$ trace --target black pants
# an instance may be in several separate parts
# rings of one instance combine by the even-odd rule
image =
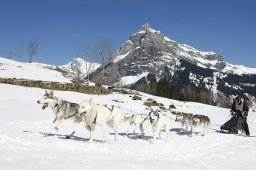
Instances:
[[[249,128],[247,122],[247,116],[242,116],[243,120],[242,125],[242,127],[248,137],[250,134]]]

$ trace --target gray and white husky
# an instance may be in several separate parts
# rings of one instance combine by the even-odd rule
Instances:
[[[195,115],[193,116],[192,131],[192,137],[193,135],[196,127],[201,126],[203,129],[202,136],[203,136],[208,132],[208,128],[211,126],[211,122],[209,117],[204,115]]]
[[[69,102],[55,96],[54,95],[52,90],[45,90],[45,93],[41,99],[36,102],[39,104],[43,104],[42,109],[43,110],[49,106],[51,108],[55,115],[55,117],[52,123],[45,135],[48,136],[50,131],[53,129],[58,130],[58,127],[57,127],[63,120],[68,119],[73,119],[73,130],[71,134],[66,136],[66,138],[69,138],[73,136],[75,132],[75,124],[83,121],[83,115],[78,114],[78,110],[79,106],[78,104]]]
[[[190,126],[191,128],[191,133],[192,131],[193,115],[193,114],[181,112],[177,112],[176,115],[176,120],[174,121],[180,122],[182,126],[182,130],[183,132],[188,131],[188,127]],[[186,126],[185,128],[183,127]]]

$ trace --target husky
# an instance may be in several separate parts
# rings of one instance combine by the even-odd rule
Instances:
[[[140,137],[143,137],[145,134],[145,130],[148,126],[150,122],[149,123],[149,119],[148,115],[139,114],[131,113],[127,113],[129,114],[125,114],[124,118],[130,121],[129,122],[130,127],[127,129],[126,134],[128,137],[130,129],[132,129],[135,134],[135,129],[140,128],[140,133],[141,131]]]
[[[96,125],[100,126],[102,130],[104,140],[106,140],[106,126],[110,126],[109,127],[114,129],[115,135],[114,140],[117,141],[118,135],[118,128],[119,124],[123,122],[124,118],[117,106],[111,105],[104,105],[93,103],[91,98],[90,100],[86,100],[81,103],[80,103],[78,111],[80,115],[81,114],[85,116],[84,117],[85,128],[90,131],[90,137],[88,142],[92,142],[93,140],[92,132],[95,130]]]
[[[192,130],[193,114],[188,113],[178,112],[177,114],[176,112],[176,117],[175,121],[177,121],[181,123],[183,132],[188,131],[188,126],[191,126],[191,132]],[[186,128],[183,127],[186,126]]]
[[[184,125],[185,127],[185,122],[183,118],[183,115],[186,114],[182,112],[178,112],[175,114],[176,116],[175,122],[180,122],[182,127],[182,131],[185,131]]]
[[[190,136],[193,136],[196,127],[200,126],[204,129],[203,130],[202,136],[203,136],[207,133],[208,129],[211,125],[210,118],[208,116],[202,115],[197,115],[199,114],[193,116],[192,129],[192,135]]]
[[[51,108],[55,115],[55,117],[51,125],[46,133],[43,134],[46,136],[48,136],[50,131],[54,128],[57,132],[58,131],[58,127],[57,127],[63,120],[68,119],[73,119],[73,130],[71,134],[66,136],[66,138],[68,138],[72,137],[75,133],[75,124],[83,121],[83,116],[78,114],[78,110],[79,106],[78,104],[69,102],[55,96],[54,95],[52,90],[45,90],[45,93],[41,99],[36,102],[39,104],[43,104],[42,109],[43,110],[47,108],[48,106]]]
[[[170,123],[170,119],[166,115],[162,114],[157,111],[153,111],[152,108],[149,114],[150,123],[151,123],[153,130],[153,140],[149,142],[154,143],[158,135],[158,137],[160,137],[160,133],[162,129],[164,129],[166,133],[166,141],[168,141],[169,137]]]

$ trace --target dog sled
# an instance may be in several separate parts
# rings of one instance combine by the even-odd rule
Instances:
[[[245,120],[245,117],[241,114],[234,112],[232,114],[231,112],[231,117],[227,122],[222,125],[221,126],[220,128],[221,132],[225,133],[238,134],[239,130],[241,133],[246,132],[244,133],[249,134],[249,131],[247,123]]]

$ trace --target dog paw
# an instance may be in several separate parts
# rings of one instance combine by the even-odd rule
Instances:
[[[64,137],[67,139],[70,139],[72,137],[68,135]]]
[[[93,142],[93,138],[91,138],[86,142],[91,143]]]
[[[56,131],[59,131],[58,127],[54,127],[55,132]]]
[[[43,135],[44,137],[48,137],[49,135],[49,133],[43,133]]]
[[[156,143],[155,142],[155,141],[156,140],[152,139],[148,141],[152,144]]]

